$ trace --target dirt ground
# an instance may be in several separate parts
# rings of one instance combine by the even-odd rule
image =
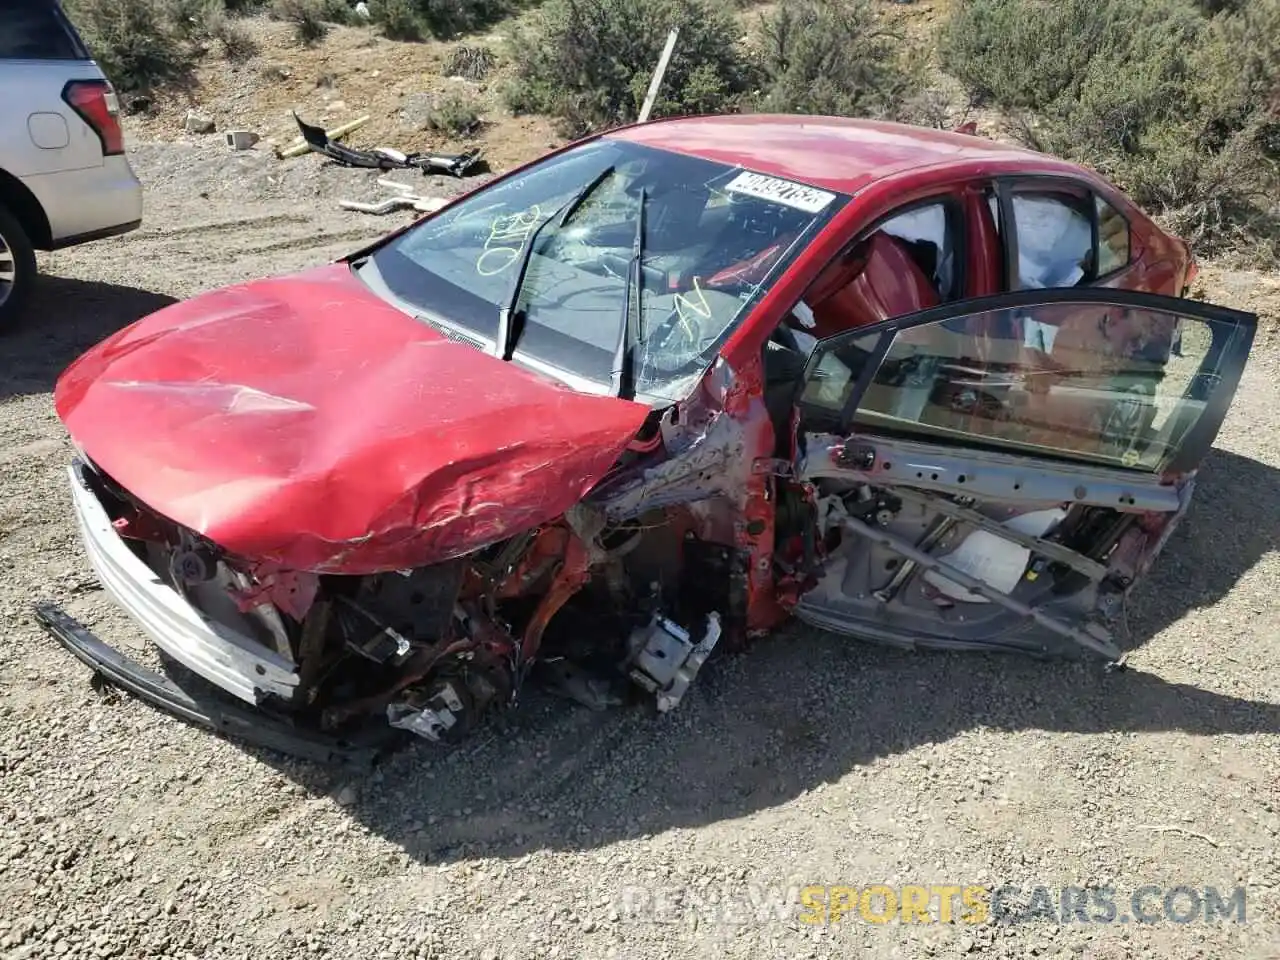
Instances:
[[[132,159],[148,187],[145,228],[125,238],[52,255],[28,325],[0,342],[0,926],[0,957],[383,957],[494,958],[837,957],[1280,958],[1280,426],[1280,342],[1262,335],[1218,445],[1204,466],[1194,509],[1129,609],[1131,670],[1108,675],[1093,665],[970,655],[908,655],[793,628],[707,670],[677,712],[662,719],[637,709],[598,714],[533,694],[512,721],[447,754],[424,744],[359,778],[246,749],[187,726],[127,697],[95,694],[84,669],[33,623],[31,602],[51,597],[123,650],[141,651],[141,639],[95,584],[74,532],[64,471],[70,451],[49,396],[56,374],[84,348],[144,313],[214,286],[320,263],[403,221],[339,212],[336,198],[374,196],[373,174],[327,168],[311,156],[283,165],[258,152],[235,157],[193,145],[139,146]],[[816,885],[1016,885],[1025,901],[1034,887],[1113,886],[1121,916],[1142,886],[1246,889],[1246,922],[870,924],[856,913],[831,926],[805,924],[788,888]],[[1205,295],[1266,312],[1269,332],[1280,322],[1280,281],[1253,274],[1206,269]],[[460,186],[435,177],[424,183],[438,192]]]

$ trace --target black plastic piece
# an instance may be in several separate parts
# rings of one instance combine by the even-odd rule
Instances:
[[[306,143],[310,149],[346,166],[387,170],[394,169],[420,169],[425,173],[443,173],[462,178],[469,173],[480,173],[485,169],[478,150],[456,155],[415,153],[392,155],[393,151],[357,150],[333,141],[322,127],[307,124],[294,112],[294,118]]]
[[[395,742],[403,739],[399,732],[389,727],[374,730],[366,736],[348,739],[297,727],[249,706],[243,706],[212,696],[201,696],[144,667],[95,637],[89,630],[54,604],[42,603],[35,606],[36,619],[60,644],[113,686],[126,691],[186,721],[204,727],[223,736],[297,758],[328,765],[369,767]]]

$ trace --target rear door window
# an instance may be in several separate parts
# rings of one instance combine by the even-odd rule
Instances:
[[[44,0],[0,0],[0,60],[72,60],[87,59],[87,54],[64,20],[55,5]]]
[[[987,194],[992,217],[1005,248],[1006,289],[1011,291],[1076,287],[1096,283],[1126,268],[1130,262],[1130,227],[1124,216],[1103,198],[1084,185],[1019,183],[1007,186],[1005,218],[1001,217],[1000,200],[996,189]],[[1003,236],[1002,222],[1010,222],[1012,237]]]
[[[1018,191],[1011,198],[1017,240],[1017,281],[1014,288],[1020,290],[1070,287],[1091,281],[1096,276],[1090,211],[1087,202],[1064,193]]]

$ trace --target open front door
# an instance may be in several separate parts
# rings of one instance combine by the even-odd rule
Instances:
[[[1189,504],[1196,469],[1216,437],[1239,382],[1257,324],[1255,316],[1188,300],[1103,289],[1057,289],[1028,291],[954,303],[821,341],[810,356],[798,394],[802,433],[797,475],[815,488],[825,561],[821,578],[795,609],[800,618],[833,631],[906,646],[1012,649],[1053,655],[1082,647],[1111,660],[1121,657],[1109,630],[1123,596],[1149,566]]]

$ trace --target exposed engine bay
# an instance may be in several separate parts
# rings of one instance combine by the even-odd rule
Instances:
[[[230,631],[297,672],[288,697],[269,689],[271,667],[241,662],[235,668],[260,675],[239,696],[251,690],[255,707],[305,726],[339,734],[378,719],[432,741],[456,743],[493,707],[511,704],[532,674],[565,695],[598,709],[623,702],[629,690],[652,699],[660,711],[673,710],[723,637],[743,638],[748,630],[746,565],[734,543],[735,504],[724,498],[731,488],[740,493],[740,479],[728,465],[742,447],[739,425],[721,411],[709,430],[660,423],[625,452],[601,495],[582,502],[562,517],[440,564],[361,575],[321,574],[273,569],[231,555],[207,539],[154,513],[98,468],[82,460],[75,469],[78,482],[105,511],[115,535],[158,579],[220,631]],[[686,445],[706,453],[689,457]]]
[[[129,547],[161,579],[201,613],[298,665],[299,680],[292,703],[265,697],[257,705],[329,731],[340,731],[382,714],[391,725],[435,741],[457,742],[491,706],[509,703],[536,663],[551,683],[576,699],[598,707],[620,702],[627,681],[655,697],[659,710],[673,709],[722,635],[721,613],[731,602],[723,587],[727,552],[700,540],[691,517],[660,509],[614,524],[584,508],[580,516],[523,533],[461,558],[427,567],[362,576],[275,574],[270,591],[295,598],[312,594],[304,609],[268,600],[261,584],[214,545],[145,511],[107,477],[87,469],[80,474],[108,511]]]

